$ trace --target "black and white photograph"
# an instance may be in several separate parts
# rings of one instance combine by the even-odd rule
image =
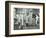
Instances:
[[[30,8],[14,8],[15,12],[14,10],[14,30],[18,30],[31,29],[39,29],[40,17],[39,12],[40,14],[40,9]]]
[[[28,2],[21,2],[17,1],[19,2],[15,1],[6,1],[5,4],[5,35],[6,37],[17,36],[21,36],[34,35],[44,35],[45,33],[45,7],[44,9],[45,5],[44,3]]]

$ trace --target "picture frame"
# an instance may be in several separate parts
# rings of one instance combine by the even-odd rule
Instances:
[[[45,33],[45,4],[44,3],[30,2],[26,2],[12,1],[5,1],[5,36],[8,37],[18,36],[22,36],[35,35],[44,35]],[[31,20],[30,21],[30,19],[31,19]]]

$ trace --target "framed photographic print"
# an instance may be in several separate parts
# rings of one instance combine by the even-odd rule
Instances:
[[[45,4],[44,3],[40,3],[30,2],[25,2],[11,1],[6,1],[5,4],[5,36],[7,37],[11,36],[9,37],[16,36],[21,36],[34,35],[41,35],[45,34]]]

